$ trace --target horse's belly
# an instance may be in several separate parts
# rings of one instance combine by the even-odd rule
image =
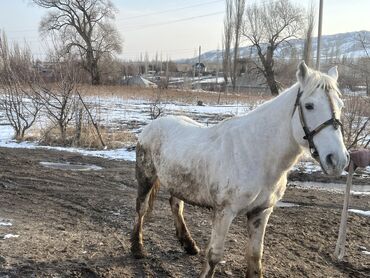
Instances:
[[[204,182],[204,179],[195,177],[191,174],[187,174],[183,172],[172,172],[165,175],[159,174],[159,179],[162,186],[168,190],[170,194],[190,204],[205,207],[213,207],[213,199],[210,193],[209,187],[208,187],[206,182]]]
[[[187,191],[181,190],[177,190],[173,188],[170,188],[169,191],[171,195],[179,199],[180,199],[189,204],[198,206],[202,207],[213,208],[213,203],[208,196],[204,196],[203,194],[193,194],[189,194],[190,192],[186,190]]]

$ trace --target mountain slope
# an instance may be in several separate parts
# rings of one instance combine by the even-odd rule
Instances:
[[[356,58],[366,56],[366,54],[362,46],[358,40],[359,36],[364,36],[369,43],[370,41],[370,31],[357,31],[359,32],[339,33],[340,34],[326,35],[322,36],[321,45],[321,58],[324,59],[328,57],[336,58],[345,56],[351,58]],[[293,39],[278,48],[275,53],[275,57],[280,58],[300,58],[302,54],[304,41],[301,39]],[[221,62],[222,58],[222,51],[213,50],[204,53],[200,56],[202,62],[214,63],[218,61]],[[240,57],[257,57],[256,49],[250,46],[245,46],[240,48]],[[198,60],[198,56],[193,58],[177,60],[178,63],[196,63]],[[313,38],[312,48],[313,50],[312,57],[316,57],[317,37]]]

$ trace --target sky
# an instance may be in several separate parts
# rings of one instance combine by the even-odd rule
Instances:
[[[157,52],[158,56],[162,55],[162,60],[194,57],[197,53],[199,45],[204,52],[221,48],[225,0],[145,0],[112,0],[117,9],[115,24],[123,39],[123,51],[120,57],[126,60],[136,60],[146,53],[153,59]],[[38,29],[40,21],[47,11],[31,4],[31,0],[0,0],[0,29],[5,31],[10,41],[27,42],[30,46],[35,56],[42,59],[45,55],[47,47],[47,40],[39,36]],[[364,30],[370,30],[370,22],[369,18],[370,0],[324,0],[323,35]],[[320,0],[291,0],[302,7],[308,7],[312,1],[318,6]],[[247,4],[252,2],[263,3],[267,0],[246,0]]]

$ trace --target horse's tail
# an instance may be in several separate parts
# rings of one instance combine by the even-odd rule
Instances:
[[[158,178],[157,178],[154,183],[152,188],[150,192],[149,199],[149,205],[148,212],[151,213],[153,209],[154,205],[154,203],[155,199],[160,187],[160,182]]]

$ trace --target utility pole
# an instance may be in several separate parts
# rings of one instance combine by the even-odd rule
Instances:
[[[160,60],[160,77],[162,74],[162,69],[163,71],[162,66],[163,62],[162,57],[162,51],[161,49]]]
[[[216,86],[218,86],[218,82],[219,70],[219,45],[217,48],[216,60],[217,58],[216,63]]]
[[[316,66],[316,70],[320,70],[320,52],[321,44],[322,26],[322,19],[323,9],[323,0],[320,0],[319,13],[318,31],[317,44],[317,49]]]
[[[198,83],[199,89],[201,89],[200,78],[201,64],[200,66],[201,60],[201,46],[199,46],[199,50],[198,63]]]

